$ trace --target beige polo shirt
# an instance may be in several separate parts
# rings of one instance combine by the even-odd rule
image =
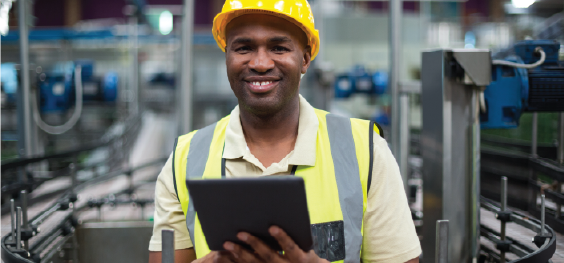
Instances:
[[[364,232],[361,256],[363,262],[400,263],[418,257],[421,253],[420,243],[415,230],[398,166],[385,140],[375,133],[374,140],[374,160],[372,180],[368,198],[368,202],[363,221]],[[226,160],[226,177],[239,177],[243,175],[253,177],[290,174],[293,165],[305,165],[314,166],[316,158],[316,137],[319,123],[313,107],[300,95],[300,110],[298,134],[294,150],[279,162],[266,167],[252,154],[247,146],[240,121],[238,105],[231,113],[231,117],[226,130],[225,149],[223,155]],[[175,249],[181,249],[193,247],[185,222],[185,218],[174,189],[174,182],[172,174],[172,158],[169,158],[157,179],[155,194],[154,228],[149,247],[149,251],[161,251],[161,229],[175,229]]]

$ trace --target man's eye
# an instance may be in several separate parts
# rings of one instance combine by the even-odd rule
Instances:
[[[248,46],[243,46],[238,48],[234,51],[238,52],[245,51],[249,51],[252,49]]]
[[[290,50],[282,46],[277,46],[272,49],[275,52],[281,52],[288,51]]]

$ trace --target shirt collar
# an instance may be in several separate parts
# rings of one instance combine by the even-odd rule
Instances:
[[[314,108],[299,94],[300,104],[298,134],[294,149],[288,156],[288,165],[300,165],[315,166],[316,154],[317,132],[319,124]],[[223,154],[223,158],[230,159],[242,158],[248,150],[245,138],[243,132],[240,120],[240,111],[238,105],[232,110],[230,119],[226,129],[225,142],[225,148]]]

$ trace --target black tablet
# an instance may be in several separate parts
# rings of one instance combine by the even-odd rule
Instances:
[[[276,251],[282,250],[277,241],[268,232],[269,227],[275,225],[283,229],[296,243],[303,251],[309,251],[313,245],[304,182],[301,177],[289,176],[271,176],[258,178],[216,179],[186,180],[190,196],[190,201],[193,203],[209,248],[216,251],[224,250],[223,245],[225,241],[231,241],[245,247],[251,248],[236,237],[237,233],[244,231],[262,239],[269,246]]]

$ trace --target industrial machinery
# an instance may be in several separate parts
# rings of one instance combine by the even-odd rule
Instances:
[[[117,91],[118,77],[116,72],[107,72],[103,77],[94,76],[94,65],[93,61],[83,60],[73,62],[63,62],[56,65],[53,71],[47,74],[43,72],[39,77],[38,85],[40,92],[40,110],[45,113],[50,112],[59,112],[68,110],[75,101],[75,95],[77,88],[77,83],[82,87],[82,99],[85,101],[92,101],[115,102],[117,97]],[[76,77],[75,72],[76,67],[81,67],[81,73],[79,78],[79,82],[74,81]]]
[[[0,81],[1,79],[2,97],[2,108],[8,103],[14,104],[16,99],[16,92],[18,85],[18,80],[16,68],[14,63],[2,63],[1,66],[1,74]]]
[[[547,233],[544,226],[545,216],[545,197],[556,203],[555,212],[550,211],[547,221],[553,228],[559,228],[561,223],[561,191],[542,190],[544,186],[538,183],[536,175],[541,173],[550,178],[559,178],[564,172],[563,165],[533,155],[505,152],[492,161],[492,148],[482,147],[481,128],[515,128],[523,111],[564,111],[564,105],[564,71],[558,59],[559,44],[553,41],[538,40],[521,42],[515,45],[515,55],[504,60],[492,60],[490,51],[485,49],[440,49],[423,52],[421,81],[422,127],[420,138],[423,186],[423,226],[434,225],[437,220],[450,220],[449,231],[449,262],[505,262],[511,254],[511,262],[548,262],[556,249],[554,232]],[[505,229],[510,222],[537,232],[536,236],[532,236],[536,249],[513,238]],[[514,207],[513,199],[506,196],[525,193],[530,202],[527,211],[542,220],[525,223],[531,216],[509,210],[507,199]],[[432,228],[422,227],[423,262],[435,262],[433,241],[437,234]],[[483,223],[487,213],[493,213],[501,227],[499,232]],[[501,178],[501,194],[484,196],[483,188],[497,188]],[[508,191],[507,177],[513,186]],[[506,161],[510,165],[500,165],[501,160]]]
[[[485,88],[483,104],[485,104],[480,115],[481,129],[502,128],[516,128],[519,124],[519,120],[523,112],[554,111],[564,111],[564,63],[558,60],[560,43],[550,40],[526,40],[516,44],[514,48],[515,55],[508,56],[503,60],[492,60],[492,82]]]
[[[380,95],[385,93],[388,83],[388,74],[384,71],[377,71],[373,73],[368,72],[363,66],[357,65],[348,72],[337,76],[335,82],[335,98],[348,98],[351,94],[358,93]]]

